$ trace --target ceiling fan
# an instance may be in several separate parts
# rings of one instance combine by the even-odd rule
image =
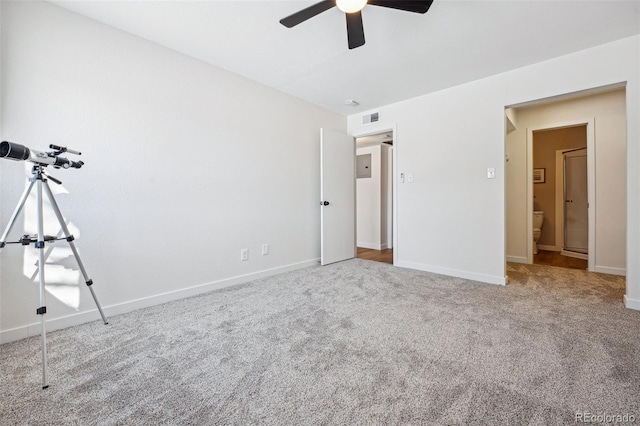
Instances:
[[[364,30],[363,25],[361,11],[367,4],[424,14],[428,11],[434,0],[328,0],[324,0],[280,20],[281,24],[288,28],[293,27],[335,6],[345,13],[346,19],[348,42],[349,49],[353,49],[361,46],[365,44]]]

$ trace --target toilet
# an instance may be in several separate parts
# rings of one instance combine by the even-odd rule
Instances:
[[[533,253],[536,254],[538,253],[537,242],[540,237],[541,233],[541,229],[543,224],[544,218],[544,211],[534,211],[533,216]]]

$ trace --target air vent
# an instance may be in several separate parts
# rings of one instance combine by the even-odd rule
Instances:
[[[374,123],[379,121],[379,114],[377,111],[376,113],[368,114],[369,115],[364,115],[362,119],[362,124],[364,125]]]

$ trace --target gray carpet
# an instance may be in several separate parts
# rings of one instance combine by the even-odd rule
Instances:
[[[49,333],[50,389],[41,391],[40,345],[37,337],[0,346],[0,424],[105,425],[164,424],[196,425],[241,424],[309,425],[324,424],[451,424],[532,425],[574,424],[576,413],[631,414],[640,420],[640,313],[623,308],[624,278],[536,265],[509,265],[510,286],[502,287],[399,268],[384,264],[356,259],[324,267],[313,267],[111,318],[108,326],[98,322]]]

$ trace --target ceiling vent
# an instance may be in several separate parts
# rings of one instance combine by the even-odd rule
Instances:
[[[364,125],[374,123],[379,121],[379,114],[380,113],[376,112],[375,113],[364,115],[362,119],[362,124]]]

